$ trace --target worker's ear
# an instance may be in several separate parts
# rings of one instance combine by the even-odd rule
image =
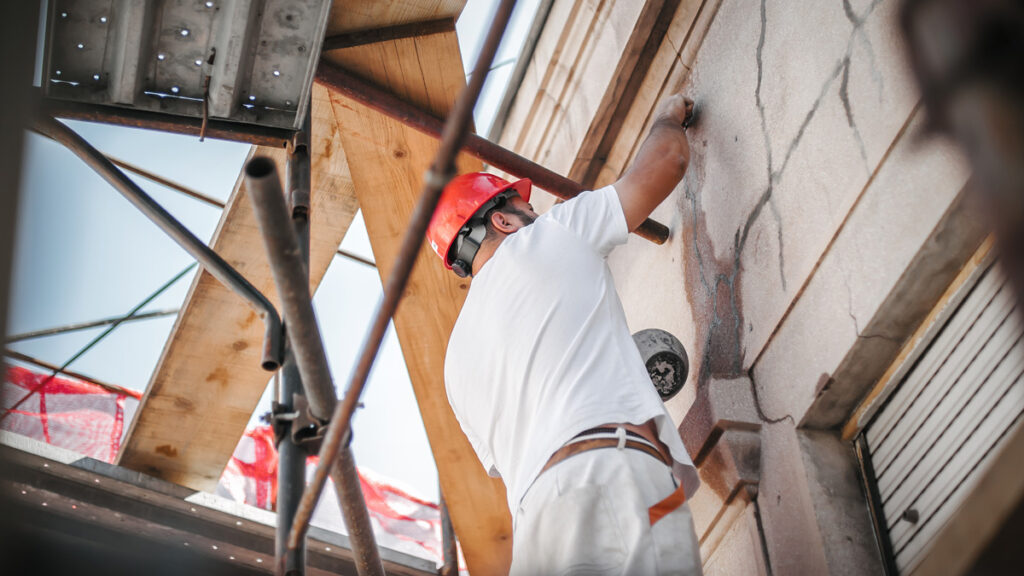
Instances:
[[[495,230],[504,234],[511,234],[520,228],[519,223],[514,221],[509,215],[499,211],[494,211],[491,215],[491,223]]]

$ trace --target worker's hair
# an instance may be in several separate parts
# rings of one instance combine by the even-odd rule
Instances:
[[[518,216],[528,223],[534,222],[534,217],[515,207],[506,201],[499,204],[486,212],[483,218],[486,232],[483,242],[489,241],[494,238],[498,233],[492,222],[491,218],[494,213],[499,212],[508,215],[513,215]]]

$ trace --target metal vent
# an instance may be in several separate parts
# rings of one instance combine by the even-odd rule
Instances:
[[[889,401],[864,432],[877,487],[876,497],[897,571],[909,574],[928,551],[930,543],[970,491],[1010,431],[1020,424],[1024,410],[1024,333],[1013,290],[996,265],[987,270],[903,380]]]
[[[48,15],[43,80],[45,94],[53,98],[202,118],[205,106],[207,117],[287,129],[298,129],[305,114],[331,2],[321,0],[51,0]]]

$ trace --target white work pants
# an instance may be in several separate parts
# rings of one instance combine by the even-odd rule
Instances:
[[[676,575],[699,576],[701,572],[699,549],[688,504],[684,504],[651,526],[647,510],[677,489],[669,467],[648,454],[632,449],[605,448],[580,453],[557,464],[539,476],[527,492],[519,508],[514,529],[513,555],[510,576],[615,575]]]

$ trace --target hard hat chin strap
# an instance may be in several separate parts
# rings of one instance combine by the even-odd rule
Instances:
[[[507,198],[519,194],[513,189],[509,189],[497,195],[480,207],[474,215],[460,231],[455,240],[454,251],[455,255],[451,266],[456,275],[462,278],[472,276],[472,264],[479,249],[486,236],[486,224],[484,219],[489,211],[495,208],[499,208],[507,202]]]
[[[456,242],[456,249],[455,258],[452,264],[452,270],[460,277],[464,278],[472,275],[472,263],[486,235],[486,227],[482,220],[475,220],[467,224],[463,230],[468,229],[468,232],[460,232]]]

